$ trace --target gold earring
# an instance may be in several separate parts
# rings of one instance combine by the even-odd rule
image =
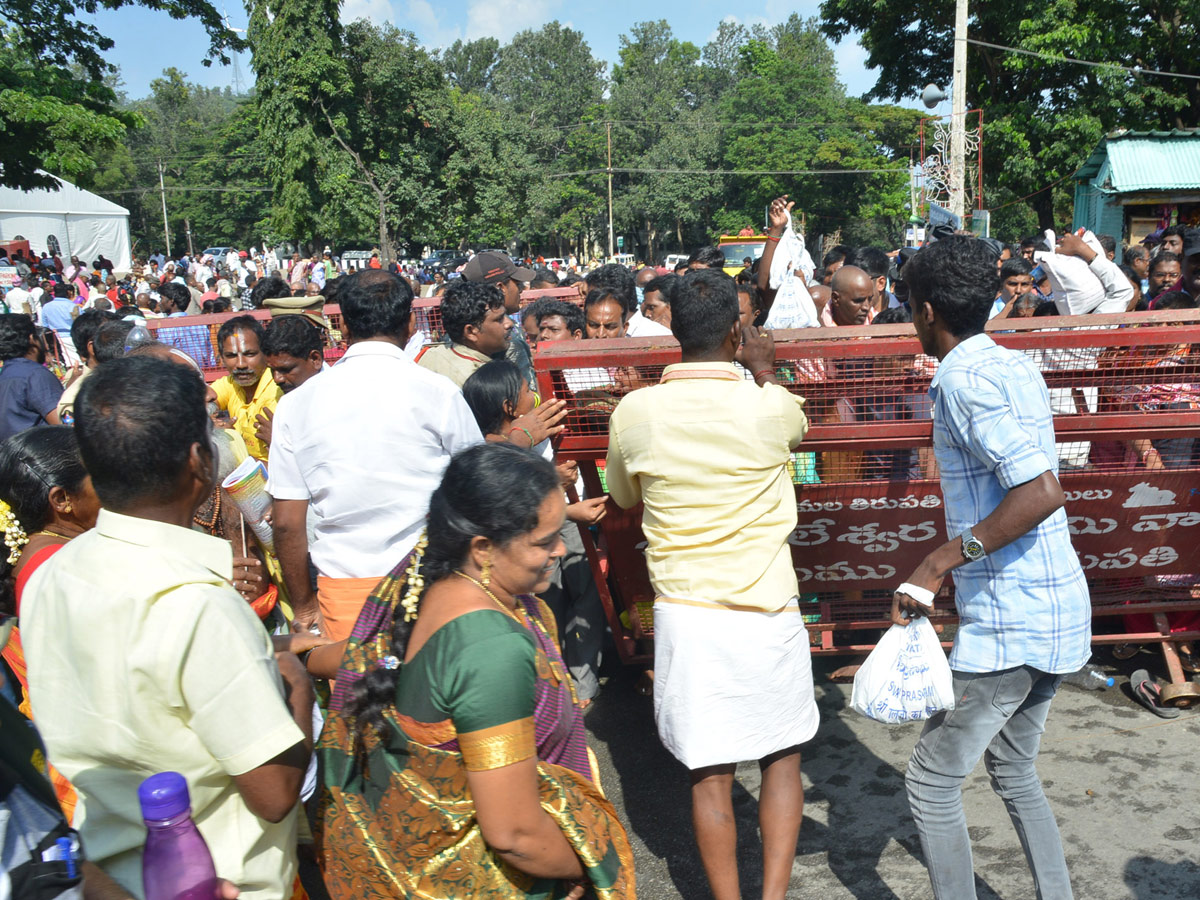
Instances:
[[[68,515],[72,513],[73,509],[72,505],[69,503],[64,506],[63,513]]]
[[[490,555],[484,562],[482,568],[482,573],[481,582],[486,589],[490,584],[490,575],[492,562]]]

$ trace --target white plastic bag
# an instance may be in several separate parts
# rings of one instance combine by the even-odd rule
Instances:
[[[939,711],[954,709],[954,697],[951,671],[933,626],[928,618],[922,617],[906,626],[894,625],[887,631],[861,666],[854,679],[851,704],[854,709],[865,716],[887,724],[898,724],[927,719]]]
[[[806,278],[811,278],[815,268],[801,236],[796,233],[789,213],[787,226],[775,249],[769,275],[769,285],[778,290],[764,326],[768,330],[792,328],[818,327],[820,323],[814,302],[804,283],[794,272],[799,268]]]

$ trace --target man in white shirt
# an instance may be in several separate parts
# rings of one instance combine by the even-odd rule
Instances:
[[[20,279],[8,292],[4,298],[10,312],[15,313],[26,313],[31,296],[30,291],[26,289],[26,283],[25,279]]]
[[[405,280],[381,270],[368,270],[349,276],[339,290],[343,327],[351,347],[331,370],[280,400],[275,414],[268,466],[277,552],[295,612],[294,626],[304,630],[315,624],[334,641],[348,637],[366,597],[384,575],[415,546],[423,526],[430,499],[452,454],[483,440],[473,415],[453,381],[415,365],[403,351],[414,327],[411,286]],[[314,543],[310,548],[304,525],[310,504],[318,516]],[[311,588],[309,554],[319,576],[316,593]]]
[[[643,315],[641,307],[645,298],[645,290],[647,285],[658,277],[656,269],[651,266],[645,266],[634,275],[637,306],[627,319],[625,336],[632,337],[664,336],[671,335],[670,328]]]

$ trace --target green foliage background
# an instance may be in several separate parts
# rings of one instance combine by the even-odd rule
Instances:
[[[498,247],[558,256],[589,255],[607,243],[606,169],[611,141],[614,230],[640,258],[656,258],[762,222],[765,205],[780,193],[794,198],[807,231],[854,243],[896,244],[909,214],[908,172],[921,112],[882,102],[914,97],[926,82],[949,84],[952,4],[941,0],[824,0],[820,21],[795,16],[773,28],[721,22],[706,46],[678,40],[665,20],[635,23],[622,38],[613,67],[595,58],[583,34],[557,22],[518,33],[507,45],[489,37],[432,51],[393,25],[341,24],[339,0],[292,0],[269,10],[264,0],[250,0],[248,34],[257,86],[249,96],[199,87],[173,68],[152,83],[150,96],[129,101],[101,54],[111,42],[92,27],[70,28],[75,7],[58,0],[36,0],[47,26],[30,27],[33,0],[0,0],[11,24],[0,32],[0,183],[29,188],[41,184],[40,168],[73,180],[130,208],[137,250],[159,249],[164,242],[159,177],[166,189],[171,247],[195,246],[290,241],[299,245],[378,246],[386,256],[414,256],[423,246]],[[985,190],[997,235],[1010,240],[1070,218],[1069,184],[1046,187],[1070,175],[1103,134],[1114,128],[1194,127],[1200,123],[1200,81],[1172,81],[971,46],[967,100],[985,110]],[[1200,0],[1091,0],[971,0],[972,37],[1046,53],[1200,74],[1196,53]],[[829,40],[859,34],[879,79],[865,99],[845,95]],[[207,0],[140,0],[142,5],[201,18],[212,36],[210,59],[222,60],[242,43]]]

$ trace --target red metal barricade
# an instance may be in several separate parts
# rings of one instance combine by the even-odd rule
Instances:
[[[992,322],[988,330],[998,343],[1026,354],[1038,364],[1049,387],[1072,539],[1091,588],[1097,644],[1162,642],[1173,683],[1163,693],[1179,704],[1190,702],[1197,689],[1184,677],[1173,642],[1200,638],[1190,624],[1171,633],[1170,613],[1185,620],[1200,610],[1200,485],[1200,310],[1082,317],[1052,317]],[[942,499],[931,449],[932,427],[927,392],[937,361],[922,354],[910,325],[810,329],[776,333],[778,379],[805,399],[811,426],[791,465],[800,519],[790,541],[815,653],[864,653],[887,622],[891,593],[927,552],[946,539]],[[679,360],[678,345],[670,338],[540,344],[535,358],[540,394],[568,400],[568,428],[559,445],[560,457],[577,459],[591,495],[602,493],[609,416],[624,393],[658,382],[664,366]],[[653,597],[642,554],[641,510],[621,511],[611,506],[591,557],[621,655],[627,661],[646,661],[651,647]],[[937,603],[937,623],[953,626],[950,578]],[[1146,469],[1141,451],[1153,441],[1169,468]],[[1119,618],[1137,613],[1142,622]]]
[[[222,323],[238,316],[250,315],[264,323],[272,318],[269,310],[250,311],[153,319],[147,319],[147,327],[154,338],[186,352],[201,366],[206,381],[211,382],[227,374],[220,358],[217,336]],[[328,339],[324,354],[327,362],[333,363],[345,353],[346,343],[341,328],[341,314],[339,305],[331,304],[322,308],[328,325]]]

